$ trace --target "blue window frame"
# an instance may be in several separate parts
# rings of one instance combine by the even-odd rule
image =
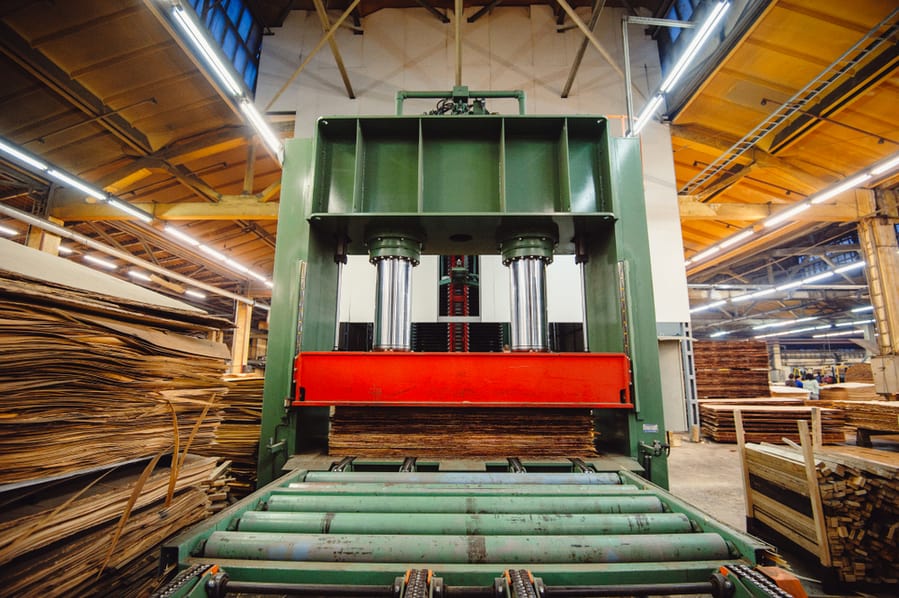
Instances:
[[[246,4],[245,0],[188,0],[206,27],[211,37],[218,45],[239,74],[252,94],[255,94],[261,48],[263,28]]]

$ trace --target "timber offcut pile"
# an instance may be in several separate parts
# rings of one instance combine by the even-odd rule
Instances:
[[[222,420],[215,433],[215,445],[202,449],[199,453],[219,456],[230,460],[232,477],[229,481],[228,488],[234,498],[242,498],[256,489],[256,474],[258,450],[260,436],[264,377],[257,375],[227,376],[224,380],[228,390],[223,406]]]
[[[750,483],[748,516],[767,528],[755,526],[752,533],[765,537],[768,528],[789,539],[819,559],[824,567],[831,568],[841,581],[882,584],[895,588],[899,580],[899,455],[885,451],[847,446],[818,448],[814,452],[811,476],[800,451],[789,447],[747,444],[743,453]]]
[[[758,341],[698,341],[693,344],[698,398],[747,398],[765,396],[769,395],[768,354],[766,343]]]
[[[874,400],[870,401],[834,401],[833,406],[844,411],[847,427],[881,431],[889,431],[899,433],[899,401],[889,401]]]
[[[734,411],[739,410],[742,415],[746,441],[781,443],[783,437],[798,443],[799,438],[796,421],[801,420],[811,421],[812,407],[795,405],[725,405],[712,403],[700,405],[701,430],[703,435],[717,442],[736,442],[737,438]],[[821,408],[822,434],[823,442],[829,444],[845,442],[844,426],[845,418],[841,410]]]
[[[176,446],[196,448],[211,444],[220,418],[217,403],[226,390],[221,379],[229,353],[225,346],[204,337],[222,321],[202,314],[160,308],[0,273],[0,485],[62,475],[151,456]]]
[[[561,409],[405,408],[371,408],[337,407],[332,416],[328,452],[334,456],[364,455],[378,457],[482,458],[502,457],[591,457],[597,455],[593,444],[594,422],[589,410]]]

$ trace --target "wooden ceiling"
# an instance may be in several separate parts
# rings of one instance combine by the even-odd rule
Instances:
[[[270,276],[273,262],[280,169],[149,7],[156,0],[89,0],[53,3],[37,0],[1,0],[0,5],[0,135],[42,158],[152,212],[158,219],[151,227],[125,220],[106,207],[86,204],[84,195],[52,185],[10,162],[0,160],[0,198],[5,204],[43,216],[55,215],[76,231],[176,272],[233,292],[265,298],[267,287],[169,239],[159,229],[171,222],[235,260]],[[890,0],[827,1],[773,0],[729,52],[720,56],[692,94],[670,107],[676,175],[681,197],[685,257],[690,257],[736,231],[759,222],[772,211],[795,202],[897,151],[899,90],[895,3]],[[833,75],[851,59],[857,59],[803,110],[818,116],[795,113],[754,146],[700,186],[687,186],[707,165],[719,163],[727,150],[818,77]],[[752,282],[760,279],[772,257],[756,248],[690,267],[690,282]],[[814,245],[851,227],[852,214],[826,209],[819,216],[785,228],[764,249]],[[265,26],[277,26],[291,9],[314,10],[312,0],[258,0],[252,5]],[[364,28],[364,16],[385,7],[421,7],[422,1],[362,0],[357,16]],[[672,0],[607,2],[664,17]],[[231,301],[212,297],[197,304],[222,314],[231,313]],[[865,37],[864,54],[839,58]],[[21,231],[24,240],[25,225],[5,218],[0,223]],[[349,2],[336,0],[327,7],[340,12]],[[426,2],[440,9],[451,9],[452,1]],[[293,123],[275,123],[284,136]],[[590,0],[579,0],[571,5],[590,6]],[[896,185],[896,177],[877,184]],[[509,0],[508,5],[534,2]]]

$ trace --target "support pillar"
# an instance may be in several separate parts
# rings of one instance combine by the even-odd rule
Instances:
[[[510,270],[511,328],[511,351],[549,351],[549,328],[546,298],[546,265],[553,261],[553,248],[557,241],[556,236],[543,232],[524,232],[505,237],[501,244],[503,262]]]
[[[859,239],[866,264],[869,292],[878,335],[876,341],[880,353],[871,360],[876,392],[886,396],[899,395],[899,247],[896,236],[895,226],[899,219],[899,194],[891,191],[876,191],[858,190],[856,196],[861,213],[878,215],[861,219],[858,224]]]
[[[421,236],[398,232],[370,235],[366,243],[369,249],[370,262],[377,267],[376,296],[373,349],[377,351],[411,351],[412,268],[419,264],[421,251]]]
[[[238,374],[243,373],[244,368],[247,364],[248,358],[250,339],[252,314],[252,306],[241,302],[236,302],[233,337],[231,351],[232,357],[230,371],[231,374]]]

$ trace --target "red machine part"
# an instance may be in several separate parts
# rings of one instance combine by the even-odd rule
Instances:
[[[298,355],[295,362],[295,386],[294,406],[399,406],[631,408],[629,359],[623,354],[611,353],[420,353],[386,352],[307,352]]]

